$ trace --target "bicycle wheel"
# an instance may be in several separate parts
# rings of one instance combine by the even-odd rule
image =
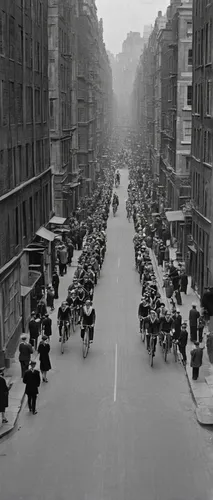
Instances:
[[[154,350],[154,342],[152,338],[150,340],[150,355],[149,353],[150,359],[150,366],[153,367]]]
[[[83,358],[85,359],[87,357],[89,349],[89,330],[87,326],[85,329],[85,332],[83,342],[82,348],[83,354]]]
[[[168,349],[167,341],[164,347],[164,360],[166,363],[167,359]]]
[[[173,351],[175,362],[177,362],[178,357],[177,348],[177,344],[175,343],[173,343]]]
[[[71,322],[73,334],[75,332],[76,328],[76,312],[74,311],[73,310],[72,315]]]
[[[64,352],[65,335],[65,328],[63,324],[62,328],[61,339],[61,354],[65,353]]]

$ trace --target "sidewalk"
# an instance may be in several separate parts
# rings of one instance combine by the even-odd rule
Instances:
[[[7,384],[10,388],[9,395],[9,406],[6,412],[6,416],[8,420],[8,424],[2,424],[0,421],[0,439],[10,433],[14,428],[16,424],[20,410],[24,401],[25,395],[25,386],[22,381],[21,376],[20,364],[18,359],[19,355],[18,351],[17,351],[9,369],[5,370],[5,377]],[[60,278],[59,295],[59,299],[55,300],[55,310],[50,316],[52,320],[54,326],[56,323],[56,317],[58,308],[61,303],[67,296],[67,282],[71,283],[76,268],[78,259],[81,253],[80,251],[74,251],[74,257],[72,262],[72,266],[67,268],[67,273],[64,277]],[[39,353],[35,352],[32,356],[32,359],[36,359]]]
[[[196,416],[199,423],[207,425],[213,425],[213,365],[210,364],[208,357],[206,348],[204,349],[203,362],[199,375],[199,379],[196,381],[192,381],[192,370],[190,366],[190,352],[195,345],[189,341],[186,349],[188,362],[185,369],[186,375],[191,393],[196,406]],[[181,293],[183,305],[178,307],[182,316],[182,319],[188,323],[189,311],[191,308],[193,302],[197,304],[197,309],[200,310],[199,298],[191,288],[189,283],[187,295]],[[162,267],[157,265],[157,260],[153,250],[150,250],[150,255],[159,286],[159,290],[167,308],[171,309],[170,299],[167,298],[165,294],[165,288],[163,288],[163,275],[164,275]],[[170,257],[173,261],[176,266],[175,257],[175,249],[170,249]],[[206,343],[206,334],[204,337],[204,346]]]

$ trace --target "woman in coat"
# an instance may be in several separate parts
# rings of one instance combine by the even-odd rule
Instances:
[[[9,390],[5,380],[4,377],[4,368],[0,369],[0,411],[2,414],[2,423],[8,423],[8,421],[6,417],[5,416],[5,410],[8,406],[8,394]]]
[[[49,345],[47,337],[44,335],[42,338],[42,340],[39,345],[38,350],[38,352],[40,356],[40,370],[42,374],[42,377],[44,382],[48,382],[46,374],[51,368],[50,358],[49,357],[50,345]]]
[[[47,307],[50,307],[52,312],[54,309],[54,297],[55,295],[53,287],[50,285],[49,284],[47,291]]]

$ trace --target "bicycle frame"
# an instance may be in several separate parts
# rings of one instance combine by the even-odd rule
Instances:
[[[84,331],[85,329],[84,335],[82,347],[83,358],[85,359],[87,356],[89,351],[90,345],[89,335],[90,333],[90,326],[88,325],[83,325]]]
[[[152,334],[151,333],[150,340],[150,348],[149,352],[150,364],[152,368],[153,366],[154,350],[154,344],[155,346],[154,342],[155,336]]]

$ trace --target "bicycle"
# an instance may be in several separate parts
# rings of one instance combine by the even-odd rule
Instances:
[[[113,204],[113,216],[115,217],[117,210],[117,205],[115,204]]]
[[[175,339],[172,343],[173,349],[173,353],[175,362],[177,362],[178,358],[178,341],[176,340]]]
[[[76,307],[72,308],[71,309],[71,318],[70,320],[73,332],[74,333],[76,329],[77,319],[77,311]]]
[[[149,358],[150,366],[153,367],[153,360],[155,353],[155,335],[151,334],[150,338],[149,353]]]
[[[85,359],[87,356],[89,351],[90,345],[90,329],[92,325],[83,325],[84,332],[84,336],[83,340],[82,347],[83,358]]]
[[[162,349],[164,357],[164,361],[166,362],[167,360],[167,356],[171,349],[170,347],[171,345],[171,334],[168,332],[162,332],[163,338],[162,345]]]
[[[144,318],[142,317],[139,318],[140,324],[140,328],[141,340],[144,344],[145,341],[146,333],[146,331],[144,327]]]
[[[64,352],[64,345],[65,343],[68,339],[70,335],[70,330],[69,328],[70,326],[68,322],[63,321],[62,323],[61,334],[61,354],[65,353]]]

